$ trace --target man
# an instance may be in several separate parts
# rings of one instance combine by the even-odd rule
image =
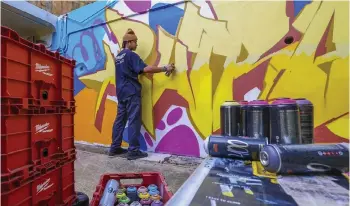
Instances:
[[[137,38],[133,30],[129,29],[123,37],[123,49],[117,56],[115,61],[116,69],[116,87],[118,102],[118,107],[117,116],[113,126],[112,137],[112,142],[109,153],[109,156],[114,156],[127,153],[127,159],[132,160],[140,158],[147,157],[147,153],[140,151],[140,145],[139,141],[141,126],[141,85],[138,81],[138,75],[144,73],[149,73],[170,72],[175,69],[173,65],[168,65],[163,67],[151,66],[146,65],[135,51],[137,47]],[[128,134],[129,146],[128,150],[121,148],[123,132],[127,121],[128,121]]]

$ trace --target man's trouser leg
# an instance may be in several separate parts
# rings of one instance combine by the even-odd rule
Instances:
[[[127,118],[127,113],[126,102],[124,101],[119,101],[118,103],[117,116],[115,120],[113,125],[112,138],[112,142],[110,150],[110,152],[114,152],[119,148],[121,147],[123,136],[123,132],[126,124]]]
[[[128,150],[131,151],[138,151],[140,147],[139,138],[141,134],[140,132],[141,128],[141,101],[141,97],[137,96],[138,95],[134,95],[129,98],[127,105],[128,121],[128,134],[129,146]]]

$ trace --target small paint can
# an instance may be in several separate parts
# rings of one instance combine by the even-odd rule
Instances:
[[[313,104],[308,100],[304,98],[298,98],[296,99],[295,99],[297,104],[299,108],[300,121],[301,137],[302,144],[310,144],[314,143],[314,111]]]
[[[140,186],[137,191],[139,193],[148,192],[148,191],[147,187],[143,186]]]
[[[148,187],[149,192],[151,190],[157,190],[158,189],[157,185],[153,184],[150,184]]]
[[[270,132],[270,144],[301,144],[300,126],[299,115],[299,111],[298,106],[295,100],[289,99],[282,99],[273,101],[270,107],[270,127],[271,125]]]
[[[150,206],[152,202],[153,201],[149,198],[144,198],[140,200],[140,202],[142,205],[143,206]]]
[[[147,192],[143,192],[139,193],[139,198],[141,199],[145,199],[150,197],[149,193]]]
[[[221,105],[220,110],[220,116],[221,134],[224,136],[235,136],[239,135],[240,127],[241,112],[241,108],[239,103],[235,101],[226,101]]]
[[[152,202],[151,206],[163,206],[163,202],[159,200],[156,200]]]
[[[156,189],[151,189],[153,190],[149,190],[149,194],[152,196],[153,195],[158,195],[161,193]]]

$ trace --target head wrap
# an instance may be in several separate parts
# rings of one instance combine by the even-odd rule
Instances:
[[[137,37],[132,29],[129,28],[126,33],[123,37],[123,41],[130,41],[137,40]]]

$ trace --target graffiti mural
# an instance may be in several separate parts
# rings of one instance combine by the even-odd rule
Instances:
[[[95,2],[68,14],[67,26],[74,34],[66,35],[66,55],[77,59],[75,93],[77,109],[75,120],[75,132],[76,140],[109,145],[111,141],[112,125],[115,118],[118,101],[115,94],[114,57],[120,50],[122,37],[128,28],[132,28],[139,38],[137,52],[147,64],[162,65],[174,62],[178,69],[169,78],[163,74],[141,75],[139,79],[143,86],[142,93],[142,117],[143,125],[140,138],[143,150],[183,155],[206,156],[201,143],[207,136],[220,131],[220,105],[227,100],[246,100],[259,99],[272,100],[277,97],[308,98],[315,106],[315,134],[316,142],[333,142],[348,141],[349,137],[349,17],[348,2],[320,1],[280,1],[276,2],[224,1],[161,2],[145,1]],[[123,145],[127,146],[127,135],[125,130]]]

